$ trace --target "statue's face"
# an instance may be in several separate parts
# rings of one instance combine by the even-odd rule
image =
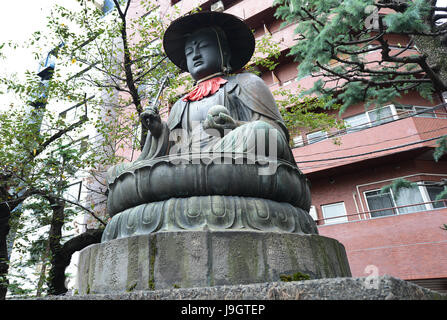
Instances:
[[[222,71],[220,66],[222,66],[219,45],[217,41],[217,36],[214,30],[210,28],[200,29],[191,34],[186,40],[185,45],[185,53],[188,70],[194,79],[198,80],[215,73]]]

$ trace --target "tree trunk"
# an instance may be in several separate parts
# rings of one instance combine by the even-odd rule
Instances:
[[[65,217],[64,212],[65,206],[65,202],[58,199],[48,198],[52,208],[53,213],[50,228],[48,241],[50,250],[50,261],[52,266],[50,270],[49,277],[49,281],[48,285],[50,294],[57,294],[53,292],[55,292],[59,286],[59,284],[62,280],[62,287],[64,287],[65,275],[62,276],[58,273],[54,274],[54,270],[58,263],[58,255],[61,249],[62,228],[64,224]]]
[[[66,293],[67,289],[65,286],[65,269],[70,263],[72,255],[77,251],[79,251],[91,244],[99,243],[104,229],[91,229],[67,241],[57,252],[53,253],[52,262],[50,273],[49,294],[56,295],[61,295]]]
[[[8,284],[7,277],[9,266],[9,264],[7,238],[10,229],[9,222],[10,215],[10,211],[9,207],[5,204],[0,204],[0,300],[5,300]]]
[[[42,264],[42,268],[38,282],[36,292],[36,296],[39,297],[41,296],[42,292],[42,287],[45,282],[46,274],[46,264],[48,257],[50,253],[49,250],[50,252],[49,244],[47,243],[45,251],[42,255],[42,260],[41,258]]]

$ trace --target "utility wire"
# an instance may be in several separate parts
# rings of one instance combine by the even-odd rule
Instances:
[[[362,147],[368,147],[366,146],[376,145],[385,142],[395,141],[400,140],[414,136],[433,132],[445,129],[447,129],[447,126],[443,127],[442,127],[422,132],[418,132],[414,134],[403,136],[402,137],[383,140],[368,144],[353,146],[353,147],[337,149],[332,150],[329,152],[337,152],[350,150]],[[327,152],[319,152],[317,153],[312,153],[299,155],[300,158],[323,154],[327,154]]]
[[[320,168],[327,168],[329,164],[321,163],[320,164],[304,166],[300,166],[298,167],[302,170],[306,170]],[[332,167],[345,164],[348,163],[352,163],[352,160],[350,159],[343,159],[345,160],[341,160],[335,161],[330,163],[331,168]],[[372,157],[364,156],[357,158],[356,161],[361,161],[365,160],[372,159]],[[428,146],[431,147],[435,147],[433,146]]]
[[[327,161],[338,160],[342,159],[353,158],[382,152],[401,148],[408,146],[409,146],[439,139],[445,136],[446,135],[443,135],[439,136],[423,140],[421,140],[409,143],[396,146],[382,149],[364,153],[353,155],[338,157],[322,159],[309,160],[303,161],[296,161],[297,164],[302,163],[318,162]]]
[[[398,121],[417,116],[421,114],[433,112],[435,110],[442,107],[446,107],[447,103],[443,103],[438,105],[421,110],[416,112],[412,112],[406,116],[401,116],[400,115],[398,119],[394,119],[395,114],[393,115],[373,121],[350,127],[350,129],[360,128],[356,132],[368,129],[372,127],[376,127],[390,123]],[[350,133],[345,130],[340,130],[326,135],[326,137],[324,138],[319,137],[308,139],[308,145],[324,140],[335,137],[336,137]],[[383,121],[392,117],[393,119],[388,121]],[[380,124],[373,125],[378,122]],[[370,112],[375,110],[371,110]],[[408,105],[403,105],[406,106]]]

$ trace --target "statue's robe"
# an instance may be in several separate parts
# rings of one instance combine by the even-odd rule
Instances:
[[[296,166],[293,155],[288,143],[289,135],[271,92],[262,79],[252,73],[242,73],[233,76],[223,77],[227,82],[214,94],[196,102],[184,101],[180,99],[175,103],[170,112],[167,122],[162,122],[163,128],[160,137],[155,137],[148,133],[142,153],[134,163],[144,160],[150,160],[169,155],[173,156],[174,152],[185,151],[184,146],[190,144],[195,138],[200,146],[200,152],[235,152],[246,153],[255,152],[264,156],[272,156],[272,151],[255,149],[259,144],[259,136],[265,143],[265,147],[272,148],[270,137],[275,137],[274,145],[275,149],[274,156]],[[244,123],[222,137],[208,136],[201,127],[198,131],[188,127],[188,108],[198,103],[208,104],[210,108],[215,105],[222,105],[227,108],[231,117]],[[109,169],[108,180],[112,180],[132,165],[131,163],[123,163]],[[176,130],[188,136],[185,142],[185,136],[181,140],[182,148],[172,135]],[[198,135],[202,136],[197,140]]]

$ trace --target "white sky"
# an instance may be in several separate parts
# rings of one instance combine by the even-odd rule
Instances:
[[[74,1],[75,0],[24,0],[22,1],[3,1],[2,6],[2,10],[0,14],[0,43],[1,43],[11,40],[15,42],[22,43],[30,38],[33,32],[35,31],[44,29],[46,22],[46,18],[49,13],[49,10],[56,2],[61,4]],[[14,57],[7,57],[12,59],[13,63],[1,63],[3,68],[8,68],[8,70],[19,70],[26,66],[36,64],[36,68],[38,67],[31,56],[31,59],[27,57],[28,53],[24,50],[20,50],[20,54],[14,54]]]
[[[2,0],[2,9],[0,13],[0,44],[11,40],[22,45],[26,40],[30,39],[33,32],[39,30],[45,30],[46,18],[49,14],[50,10],[55,3],[65,5],[75,4],[76,0],[34,0],[10,1]],[[26,70],[37,71],[38,67],[38,63],[27,49],[8,50],[2,49],[7,58],[4,60],[0,60],[0,73],[2,74],[15,72],[19,75],[23,75]],[[0,109],[6,108],[12,98],[5,95],[0,95]]]

